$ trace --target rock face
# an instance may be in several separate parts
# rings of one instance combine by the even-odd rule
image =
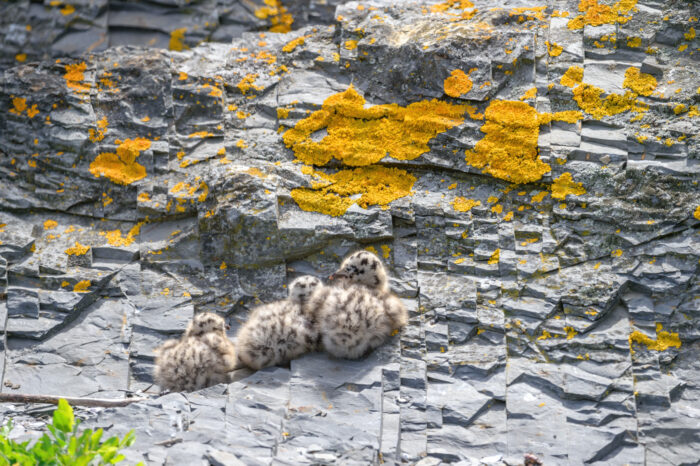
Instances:
[[[119,398],[150,387],[154,346],[181,333],[195,312],[210,311],[226,316],[234,333],[254,305],[286,296],[285,284],[303,273],[326,277],[349,251],[366,247],[382,255],[391,271],[391,285],[410,309],[410,325],[367,359],[346,362],[315,353],[292,362],[290,368],[266,369],[231,384],[98,412],[88,421],[120,434],[136,427],[137,441],[128,458],[158,464],[453,462],[515,463],[531,452],[548,464],[698,464],[700,384],[700,192],[697,4],[686,1],[551,1],[521,9],[506,2],[452,0],[439,3],[345,2],[300,2],[283,11],[278,2],[243,7],[236,2],[197,2],[189,8],[104,0],[49,8],[26,1],[2,5],[3,74],[0,113],[0,297],[2,392]],[[288,13],[296,19],[291,33],[245,32],[264,28],[290,29]],[[149,34],[128,34],[138,17]]]

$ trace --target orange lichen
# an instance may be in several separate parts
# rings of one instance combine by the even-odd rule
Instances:
[[[574,338],[578,333],[573,327],[569,326],[566,326],[565,325],[564,330],[566,333],[566,339],[569,340]]]
[[[72,5],[68,4],[59,10],[62,15],[66,16],[74,13],[75,11],[75,7]]]
[[[88,292],[88,288],[89,288],[91,284],[91,280],[83,280],[78,282],[74,285],[73,290],[75,292]]]
[[[187,137],[189,138],[193,138],[197,137],[202,138],[209,137],[213,137],[214,135],[213,133],[206,131],[200,131],[198,132],[194,132],[188,135]]]
[[[548,54],[553,57],[556,57],[560,55],[563,51],[563,47],[553,42],[545,41],[548,50]]]
[[[567,195],[581,195],[587,193],[580,182],[578,183],[573,181],[571,173],[565,172],[553,181],[555,182],[551,185],[552,194],[552,198],[557,199],[564,200]]]
[[[350,166],[363,166],[378,162],[387,155],[399,160],[413,160],[429,150],[428,141],[438,134],[462,123],[465,107],[436,100],[415,102],[403,108],[394,103],[364,108],[365,100],[351,85],[346,91],[328,97],[324,102],[322,108],[301,121],[283,134],[285,146],[294,150],[296,157],[306,164],[323,165],[335,158]],[[327,136],[317,143],[311,137],[312,133],[327,128]]]
[[[677,104],[673,109],[674,114],[678,115],[687,111],[687,109],[686,105],[682,104]]]
[[[15,55],[15,58],[18,62],[23,63],[25,60],[26,62],[27,55],[26,53],[19,53]]]
[[[263,0],[263,2],[266,6],[256,9],[254,13],[255,16],[260,19],[270,19],[271,27],[269,32],[284,33],[291,31],[291,26],[294,20],[291,14],[289,14],[287,8],[283,6],[280,0]]]
[[[456,69],[452,71],[450,76],[445,79],[443,85],[445,93],[450,96],[455,98],[467,93],[472,89],[473,84],[469,76],[474,69],[465,74],[462,70]]]
[[[649,96],[657,87],[657,81],[652,75],[645,73],[641,73],[639,68],[631,67],[625,71],[625,78],[623,82],[623,87],[630,89],[637,94],[645,96]]]
[[[565,86],[573,88],[576,85],[581,83],[583,79],[583,75],[584,71],[582,67],[576,66],[571,66],[564,74],[560,80],[560,83]]]
[[[91,142],[96,142],[100,141],[104,139],[108,123],[106,116],[101,119],[97,121],[97,125],[98,129],[96,130],[92,128],[89,129],[89,138]]]
[[[696,37],[696,32],[694,28],[692,27],[690,27],[689,32],[685,33],[684,34],[685,39],[690,41]]]
[[[96,177],[105,176],[114,183],[126,185],[146,177],[146,168],[138,163],[134,160],[139,156],[141,151],[146,150],[151,147],[151,141],[144,138],[138,137],[132,140],[130,139],[124,140],[117,148],[116,153],[100,153],[90,165],[89,171]]]
[[[641,38],[637,37],[629,37],[627,41],[627,46],[631,48],[633,48],[640,47],[642,42]]]
[[[477,142],[473,150],[465,150],[465,159],[467,163],[495,177],[516,183],[525,183],[537,181],[546,173],[550,171],[551,167],[539,159],[537,148],[540,122],[536,110],[524,102],[493,100],[485,111],[485,122],[480,131],[486,134],[481,140]]]
[[[414,176],[401,169],[373,165],[349,170],[341,170],[333,174],[315,173],[326,182],[312,188],[298,188],[291,191],[292,197],[303,210],[310,211],[315,211],[334,216],[343,215],[351,205],[357,204],[361,207],[366,208],[371,205],[387,206],[392,201],[411,194],[411,189],[416,180]]]
[[[700,204],[695,210],[693,214],[693,217],[698,220],[700,220]]]
[[[304,44],[306,39],[312,36],[310,35],[305,35],[307,36],[302,36],[295,39],[289,42],[285,45],[282,47],[282,51],[288,53],[292,52],[293,51],[299,46]]]
[[[473,207],[481,205],[481,201],[477,201],[469,199],[462,197],[456,197],[451,204],[454,210],[460,212],[466,212],[470,211]]]
[[[573,90],[573,96],[579,107],[596,119],[600,119],[605,116],[611,116],[628,111],[632,111],[638,113],[643,113],[648,110],[648,106],[637,100],[637,94],[629,91],[622,95],[612,93],[603,99],[601,97],[603,90],[594,86],[584,83],[582,83]]]
[[[188,30],[184,27],[171,31],[169,43],[169,50],[178,51],[182,51],[190,48],[184,43],[185,32]]]
[[[90,247],[85,245],[80,244],[77,240],[74,246],[69,248],[64,251],[67,255],[84,255],[89,251]]]
[[[446,0],[446,1],[431,6],[429,10],[433,13],[437,13],[444,12],[449,9],[458,9],[463,10],[469,8],[473,8],[474,4],[469,0]]]
[[[352,50],[356,48],[357,48],[357,40],[347,40],[346,42],[345,40],[344,47],[348,50]]]
[[[121,231],[119,229],[103,232],[99,232],[100,236],[105,236],[109,244],[113,246],[129,246],[134,242],[136,235],[137,237],[140,233],[141,226],[146,222],[142,221],[133,226],[126,236],[122,237]]]
[[[500,257],[500,248],[495,250],[488,260],[488,264],[491,265],[499,263]]]
[[[631,16],[627,16],[630,12],[637,5],[637,0],[620,0],[612,6],[598,4],[598,0],[580,0],[578,10],[583,13],[570,20],[567,24],[568,28],[573,30],[582,28],[586,25],[595,26],[599,26],[605,24],[624,24],[631,19]]]
[[[59,225],[58,224],[56,221],[52,220],[46,220],[43,225],[45,230],[49,230],[54,228]]]
[[[655,351],[664,351],[671,347],[680,348],[681,346],[681,342],[678,333],[674,333],[663,330],[662,323],[656,323],[656,332],[657,338],[654,340],[638,330],[633,332],[629,335],[629,343],[631,348],[633,343],[634,342],[645,345],[649,349]]]
[[[524,93],[519,99],[520,101],[536,98],[537,94],[537,89],[538,88],[534,87]]]
[[[83,83],[84,79],[84,71],[86,70],[87,66],[85,62],[81,62],[74,64],[66,64],[65,68],[66,72],[63,76],[66,82],[67,87],[73,89],[78,92],[89,92],[89,85]]]
[[[27,109],[26,100],[26,98],[14,97],[12,99],[13,106],[14,107],[9,110],[9,112],[14,114],[19,115]]]
[[[259,76],[258,74],[247,74],[238,82],[237,86],[241,92],[244,95],[252,88],[256,90],[260,90],[265,89],[261,86],[255,85],[254,82]]]

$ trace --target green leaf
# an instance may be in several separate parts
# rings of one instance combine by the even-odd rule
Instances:
[[[90,450],[96,450],[99,445],[99,442],[101,437],[103,433],[103,429],[99,427],[92,435],[90,439]]]
[[[68,454],[72,456],[73,457],[75,457],[78,446],[78,439],[74,436],[72,436],[69,441],[68,446]]]
[[[102,457],[103,461],[108,463],[110,462],[112,458],[114,458],[117,452],[117,448],[115,447],[102,447],[99,451],[100,456]]]
[[[74,431],[73,430],[75,420],[73,410],[70,406],[65,399],[60,399],[58,404],[58,408],[54,411],[53,420],[53,426],[59,430],[66,433]]]
[[[121,454],[118,455],[112,459],[110,461],[111,464],[115,464],[125,459],[125,456]]]

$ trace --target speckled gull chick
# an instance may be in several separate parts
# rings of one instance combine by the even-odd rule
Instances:
[[[315,324],[315,316],[308,311],[307,303],[314,290],[324,287],[320,279],[307,275],[295,279],[289,286],[289,294],[286,299],[262,305],[253,310],[247,321],[238,332],[236,342],[239,360],[243,365],[255,370],[276,365],[283,365],[307,352],[315,351],[318,346],[318,330]]]
[[[365,250],[353,253],[344,260],[338,270],[331,276],[332,286],[319,288],[311,297],[308,307],[316,314],[322,347],[329,353],[337,357],[355,359],[363,356],[383,343],[394,331],[406,325],[408,316],[405,306],[389,289],[386,271],[378,256]]]
[[[156,357],[154,380],[161,388],[172,391],[190,391],[199,389],[219,383],[225,383],[230,381],[229,372],[235,369],[236,361],[236,354],[234,344],[227,338],[225,321],[218,315],[211,313],[199,313],[194,316],[181,339],[177,340],[169,340],[154,350]]]

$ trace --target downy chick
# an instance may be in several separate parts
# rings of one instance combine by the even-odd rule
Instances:
[[[285,299],[260,306],[253,310],[248,320],[239,330],[236,342],[240,362],[251,369],[258,370],[266,367],[285,364],[307,352],[316,351],[318,344],[318,332],[312,314],[307,313],[307,301],[316,289],[323,287],[322,283],[318,278],[306,275],[295,279],[289,286],[289,296]]]
[[[193,319],[188,325],[185,333],[180,340],[169,340],[154,350],[156,357],[156,364],[154,374],[154,380],[161,388],[172,391],[188,391],[195,390],[219,383],[229,382],[229,372],[235,369],[236,355],[234,344],[226,337],[226,324],[222,317],[212,313],[200,313],[195,315]]]
[[[407,312],[402,302],[390,292],[385,269],[377,256],[367,251],[359,251],[347,257],[336,272],[330,276],[334,286],[320,288],[312,295],[308,307],[316,312],[323,349],[335,356],[351,359],[357,359],[382,344],[393,331],[406,325],[408,318]]]

